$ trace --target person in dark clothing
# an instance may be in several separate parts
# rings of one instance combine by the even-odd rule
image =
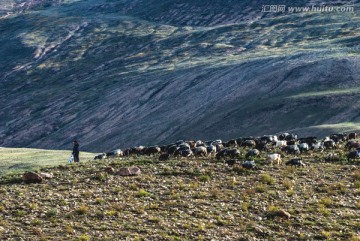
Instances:
[[[79,144],[75,139],[73,142],[74,147],[73,145],[73,150],[72,155],[73,153],[74,162],[78,162],[80,161],[79,158]]]

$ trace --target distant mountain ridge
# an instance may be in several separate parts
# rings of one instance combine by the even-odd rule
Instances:
[[[358,31],[360,23],[358,13],[308,13],[304,14],[274,13],[261,13],[262,4],[322,5],[321,1],[257,1],[215,1],[211,4],[200,1],[132,1],[128,0],[99,2],[94,0],[78,1],[39,1],[22,9],[20,0],[14,13],[0,19],[0,95],[0,145],[11,147],[70,148],[72,139],[76,138],[81,141],[83,150],[96,151],[142,144],[147,145],[167,143],[180,139],[232,138],[247,135],[262,135],[295,129],[300,132],[309,127],[316,134],[324,133],[323,129],[313,127],[326,125],[334,127],[334,131],[355,129],[359,120],[359,58]],[[347,1],[332,1],[325,4],[351,4]],[[353,1],[356,10],[360,1]]]

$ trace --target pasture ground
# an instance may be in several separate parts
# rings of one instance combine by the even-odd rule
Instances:
[[[3,175],[1,179],[0,190],[1,195],[0,208],[0,240],[253,240],[257,239],[272,240],[360,240],[360,212],[360,171],[358,162],[347,163],[344,159],[335,163],[324,163],[323,158],[325,153],[310,153],[301,155],[307,166],[303,168],[284,166],[271,166],[263,161],[265,154],[257,161],[260,170],[245,170],[240,165],[230,166],[214,159],[184,159],[159,162],[156,157],[136,157],[98,161],[88,161],[77,164],[65,164],[55,167],[45,167],[42,171],[54,173],[54,178],[39,184],[25,184],[21,182],[19,173]],[[138,176],[124,177],[107,173],[104,169],[110,166],[116,170],[133,165],[140,167],[143,173]],[[279,209],[288,212],[292,217],[278,217]],[[344,151],[334,151],[344,156]],[[285,161],[293,156],[286,156]]]

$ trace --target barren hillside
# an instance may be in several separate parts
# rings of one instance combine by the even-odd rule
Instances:
[[[0,146],[50,148],[59,149],[70,148],[72,138],[80,139],[83,150],[100,151],[111,148],[166,143],[180,139],[197,138],[201,139],[220,138],[225,139],[252,134],[259,135],[294,129],[300,134],[310,129],[313,134],[322,135],[326,125],[332,131],[356,129],[359,121],[359,17],[356,10],[359,5],[358,1],[351,2],[355,13],[262,13],[261,8],[265,1],[216,1],[212,4],[201,1],[117,1],[111,0],[101,3],[93,0],[71,1],[40,1],[15,1],[2,14],[0,20]],[[287,6],[320,5],[321,1],[286,1]],[[350,5],[348,1],[333,1],[326,4]],[[277,0],[270,4],[279,4]]]

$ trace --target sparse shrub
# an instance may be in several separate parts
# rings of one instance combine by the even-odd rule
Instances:
[[[360,181],[360,171],[355,171],[352,176],[354,177],[352,178],[356,181]]]
[[[247,189],[246,188],[242,194],[242,196],[244,199],[248,199],[250,195],[251,196],[254,195],[256,192],[256,190],[251,188]]]
[[[33,202],[29,204],[29,208],[32,210],[36,209],[38,205],[35,203]]]
[[[219,196],[220,192],[221,191],[217,188],[212,188],[210,191],[210,196],[213,198],[217,198]]]
[[[275,183],[275,179],[273,178],[268,174],[264,174],[260,175],[260,178],[262,182],[267,184],[270,185]]]
[[[354,186],[354,188],[360,189],[360,181],[355,181]]]
[[[79,215],[84,215],[88,213],[88,208],[87,206],[83,204],[82,206],[81,206],[77,209],[74,211]]]
[[[68,226],[65,227],[65,232],[69,234],[72,234],[76,231],[72,228],[74,227]]]
[[[261,193],[263,193],[267,191],[267,186],[264,185],[264,184],[260,184],[255,187],[256,192]]]
[[[331,236],[331,232],[323,230],[321,232],[321,236],[324,238],[329,239]]]
[[[324,198],[320,200],[319,203],[324,205],[326,207],[331,207],[333,204],[333,200],[330,198]]]
[[[291,190],[293,188],[293,184],[290,180],[286,178],[283,182],[283,185],[287,190]]]
[[[138,191],[135,195],[137,197],[146,197],[150,196],[150,193],[142,189]]]
[[[206,182],[210,180],[210,176],[206,175],[201,175],[200,177],[199,175],[199,180],[203,182]]]
[[[100,172],[102,173],[97,173],[94,177],[93,179],[96,180],[103,182],[107,181],[109,178],[109,177],[108,173],[104,172]]]
[[[56,208],[52,208],[54,209],[50,209],[46,214],[47,217],[52,217],[56,216],[58,211],[57,210]]]
[[[101,204],[105,203],[105,200],[102,198],[96,198],[95,201],[96,204]]]
[[[291,190],[288,190],[286,194],[288,195],[286,196],[292,196],[296,193],[295,192],[293,189],[289,189]]]
[[[180,198],[180,194],[174,190],[172,190],[170,194],[169,199],[174,200],[179,200]]]
[[[199,182],[196,181],[192,183],[188,186],[190,187],[188,188],[195,189],[199,188]]]
[[[38,219],[35,219],[31,221],[31,225],[36,226],[38,226],[42,224],[42,221]]]
[[[112,205],[111,204],[111,208],[117,211],[121,211],[125,210],[126,206],[126,204],[120,203],[116,203]]]
[[[150,205],[149,203],[148,209],[153,210],[157,210],[159,208],[159,204],[157,203],[151,203]]]
[[[77,240],[80,241],[89,241],[90,239],[91,238],[87,235],[85,234],[81,234],[83,235],[77,237]]]
[[[16,210],[14,213],[15,216],[21,217],[26,215],[26,212],[23,210]]]
[[[149,222],[156,223],[160,223],[161,221],[161,219],[157,217],[149,217],[148,220]]]
[[[115,210],[108,210],[110,211],[106,211],[105,214],[109,216],[115,216],[119,213]]]
[[[193,196],[194,199],[201,199],[206,197],[206,193],[202,192],[196,192]]]
[[[274,212],[278,212],[280,209],[280,207],[272,205],[271,205],[267,207],[267,211],[271,213]]]
[[[332,213],[331,212],[330,210],[326,208],[324,204],[318,204],[318,212],[324,215],[324,216],[328,216]]]
[[[186,189],[186,185],[181,181],[177,184],[176,189],[181,190],[185,190]]]
[[[138,190],[139,187],[137,183],[132,183],[127,187],[131,190],[135,190],[133,191]]]
[[[88,191],[87,191],[83,193],[82,192],[82,196],[86,198],[90,198],[92,196],[92,192]]]
[[[245,212],[248,212],[249,206],[250,208],[250,203],[246,202],[242,202],[244,203],[241,203],[241,210]]]

